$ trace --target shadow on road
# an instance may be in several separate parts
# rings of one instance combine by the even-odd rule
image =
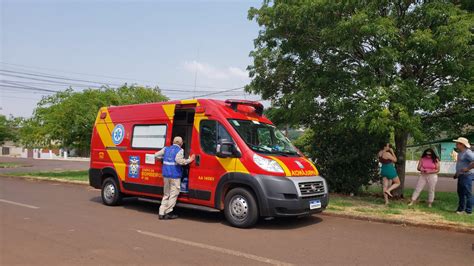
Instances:
[[[256,226],[250,230],[288,230],[300,228],[318,224],[319,223],[323,222],[323,218],[316,216],[306,216],[304,217],[276,218],[270,220],[260,219]],[[222,224],[228,226],[230,226],[225,219],[223,213],[219,212],[211,212],[179,207],[174,210],[179,216],[179,218],[203,223]],[[147,213],[151,215],[157,216],[158,212],[159,204],[151,202],[141,201],[136,198],[127,198],[123,200],[122,205],[117,207],[144,213]],[[101,197],[97,196],[90,199],[91,202],[102,204]]]

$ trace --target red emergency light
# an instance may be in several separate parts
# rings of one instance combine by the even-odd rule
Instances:
[[[254,111],[257,115],[262,116],[263,114],[264,107],[263,106],[260,102],[255,101],[243,100],[239,100],[229,99],[224,102],[229,105],[235,111],[237,111],[239,106],[241,106],[241,105],[253,107]]]

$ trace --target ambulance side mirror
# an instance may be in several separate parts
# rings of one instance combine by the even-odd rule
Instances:
[[[240,158],[241,154],[236,147],[234,143],[225,139],[222,140],[221,139],[217,145],[216,152],[216,156],[222,158]]]

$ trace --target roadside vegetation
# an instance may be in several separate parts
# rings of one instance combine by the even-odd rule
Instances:
[[[392,200],[388,206],[384,205],[383,195],[381,194],[382,188],[374,186],[366,190],[357,196],[349,196],[338,194],[332,194],[330,197],[330,203],[326,212],[330,213],[339,214],[364,218],[374,218],[404,224],[402,223],[461,228],[472,229],[474,225],[474,216],[470,215],[459,215],[455,213],[458,199],[456,192],[436,192],[436,198],[432,208],[428,208],[426,201],[428,197],[427,192],[423,191],[420,196],[419,200],[414,206],[408,206],[408,200]],[[405,193],[406,196],[413,194],[413,189],[406,188]]]
[[[54,180],[75,181],[88,181],[88,171],[65,171],[61,172],[35,172],[13,173],[8,173],[9,176],[18,176],[31,178],[38,179]]]
[[[5,162],[0,162],[0,168],[12,168],[23,167],[27,167],[30,165],[21,164],[21,163]]]

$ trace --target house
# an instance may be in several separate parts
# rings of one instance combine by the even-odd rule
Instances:
[[[455,147],[455,143],[452,141],[458,137],[451,137],[453,138],[448,138],[412,145],[407,146],[407,160],[418,160],[424,150],[428,148],[433,148],[440,158],[441,161],[455,161],[452,155],[452,153]],[[474,133],[469,133],[471,134],[463,135],[471,142],[469,143],[474,143]]]
[[[32,158],[33,156],[32,150],[30,150],[30,152],[22,147],[16,145],[14,142],[10,141],[6,141],[4,144],[0,145],[1,153],[2,156],[23,157],[21,158]]]
[[[410,145],[407,147],[406,158],[406,173],[417,173],[417,167],[418,161],[422,154],[424,150],[428,148],[432,148],[440,158],[440,173],[445,174],[455,174],[455,169],[456,153],[453,152],[456,144],[452,141],[458,137],[453,137],[451,138],[447,138],[441,139],[434,141],[426,142],[414,145]],[[474,143],[474,133],[463,135],[468,139],[470,143]]]

